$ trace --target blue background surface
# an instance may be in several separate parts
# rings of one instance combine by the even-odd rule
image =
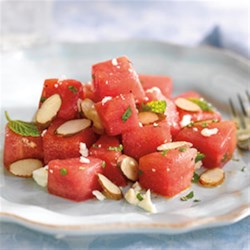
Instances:
[[[13,48],[13,44],[18,47],[29,46],[22,41],[27,41],[32,37],[40,38],[37,42],[59,42],[63,41],[76,42],[103,41],[133,39],[145,39],[167,41],[185,45],[194,46],[202,44],[207,44],[221,48],[225,48],[249,58],[249,1],[60,1],[56,1],[6,1],[1,4],[1,12],[2,36],[5,48]],[[0,250],[29,249],[197,249],[201,250],[216,249],[239,249],[250,250],[250,219],[249,217],[235,224],[217,228],[205,229],[179,235],[146,234],[94,236],[56,238],[36,232],[15,224],[0,222]],[[19,40],[20,44],[15,41]]]

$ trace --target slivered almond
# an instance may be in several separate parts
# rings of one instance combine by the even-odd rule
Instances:
[[[55,133],[59,135],[66,136],[70,136],[75,134],[91,126],[91,121],[87,119],[74,119],[76,120],[71,120],[67,121],[58,127]]]
[[[32,175],[33,171],[42,167],[43,167],[43,162],[37,159],[30,158],[28,159],[19,160],[9,165],[9,171],[16,176],[23,177],[32,177]]]
[[[152,112],[148,112],[146,111],[144,112],[140,112],[138,115],[139,122],[140,122],[144,125],[152,124],[153,123],[159,120],[159,118],[157,114]]]
[[[220,168],[213,168],[215,169],[210,169],[206,171],[200,175],[200,179],[199,180],[201,185],[208,187],[214,187],[220,185],[222,183],[223,183],[225,176],[224,170]]]
[[[184,147],[191,147],[193,146],[192,143],[184,141],[175,141],[177,142],[172,142],[163,144],[157,147],[158,152],[159,151],[168,150]]]
[[[99,182],[102,187],[104,191],[104,195],[109,199],[118,200],[122,198],[122,193],[119,187],[110,181],[108,178],[101,174],[98,174],[98,178]]]
[[[85,117],[89,119],[93,122],[93,126],[98,133],[101,134],[103,133],[104,129],[99,116],[95,108],[94,103],[93,101],[87,98],[83,100],[82,100],[80,105],[81,107],[82,112],[84,113]]]
[[[38,110],[36,114],[36,123],[43,129],[47,128],[53,119],[54,118],[55,118],[57,114],[60,109],[62,102],[61,98],[59,94],[55,94],[51,96],[44,101],[41,106]]]
[[[175,101],[176,106],[183,110],[193,112],[201,111],[201,109],[197,104],[192,102],[187,99],[183,98],[177,98]]]
[[[132,181],[136,181],[138,178],[138,162],[133,158],[126,155],[121,155],[118,159],[117,163],[120,168],[122,172],[125,176],[126,178]]]

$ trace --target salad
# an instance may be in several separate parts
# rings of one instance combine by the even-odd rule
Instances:
[[[96,197],[99,200],[109,199],[118,200],[123,198],[132,205],[136,205],[150,212],[157,211],[151,199],[151,192],[161,196],[170,198],[189,188],[194,182],[205,187],[215,187],[223,183],[225,177],[223,166],[231,159],[236,146],[236,127],[235,122],[222,120],[221,114],[196,91],[189,91],[174,97],[172,95],[173,82],[169,76],[147,75],[137,74],[132,64],[128,58],[124,56],[92,65],[92,80],[89,84],[71,79],[49,79],[45,80],[34,121],[30,122],[15,120],[6,112],[7,123],[5,133],[4,156],[4,166],[12,174],[18,177],[33,177],[37,184],[47,189],[49,193],[74,201],[82,201]],[[194,197],[191,191],[187,196],[181,197],[183,201]],[[202,166],[207,169],[200,174],[195,171]]]

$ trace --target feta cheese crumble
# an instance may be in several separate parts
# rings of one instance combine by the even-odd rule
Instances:
[[[88,158],[81,156],[80,158],[80,162],[83,163],[90,163],[90,160]]]
[[[85,143],[80,142],[80,151],[79,151],[81,155],[81,156],[86,157],[88,156],[88,149]]]
[[[107,102],[113,98],[111,96],[107,96],[103,98],[101,102],[103,106],[106,102]]]
[[[116,58],[112,59],[112,64],[113,66],[117,66],[118,64],[118,62]]]
[[[150,190],[146,190],[148,191],[144,194],[143,194],[140,192],[141,188],[138,182],[137,182],[125,193],[124,197],[126,201],[132,205],[138,206],[139,207],[151,213],[155,213],[156,211],[156,209],[151,200],[151,195]]]
[[[219,128],[207,129],[209,128],[205,128],[201,130],[201,134],[206,137],[211,137],[209,136],[217,134],[219,130],[217,129]]]
[[[180,123],[181,127],[184,127],[190,124],[191,122],[191,117],[192,119],[191,115],[184,115],[182,118],[181,122]]]

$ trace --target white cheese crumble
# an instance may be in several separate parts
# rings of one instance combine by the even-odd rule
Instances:
[[[61,83],[62,81],[67,79],[65,75],[63,75],[59,78],[58,79],[57,83]]]
[[[218,128],[208,129],[209,128],[205,128],[201,130],[201,134],[206,137],[211,137],[209,136],[214,135],[218,133]]]
[[[151,213],[155,213],[156,211],[156,209],[151,200],[151,195],[150,190],[146,190],[148,191],[144,194],[141,193],[132,188],[130,188],[125,194],[124,196],[126,201],[131,204],[139,207]]]
[[[182,118],[181,122],[180,123],[181,127],[184,127],[190,124],[191,122],[191,117],[192,119],[191,115],[184,115]]]
[[[146,90],[146,93],[154,93],[155,92],[161,94],[161,90],[157,87],[153,87],[151,88]]]
[[[83,163],[90,163],[90,160],[88,158],[81,156],[80,157],[80,162]]]
[[[95,190],[91,192],[93,193],[92,194],[100,201],[102,201],[106,199],[106,198],[100,191],[96,190]]]
[[[101,102],[103,106],[106,102],[107,102],[113,98],[111,96],[107,96],[103,98]]]
[[[46,187],[48,182],[48,166],[47,166],[37,169],[32,172],[32,176],[34,180],[38,185],[42,187]]]
[[[116,58],[112,59],[112,64],[113,66],[117,66],[118,64],[118,62]]]
[[[42,131],[41,136],[42,137],[46,134],[47,130],[48,129],[46,129]]]
[[[81,155],[81,156],[86,157],[87,157],[89,153],[88,150],[88,149],[85,143],[80,142],[80,151],[79,151]]]

